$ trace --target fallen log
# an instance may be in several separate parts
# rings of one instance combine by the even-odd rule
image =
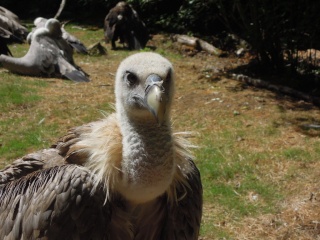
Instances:
[[[220,49],[215,47],[209,43],[203,40],[198,38],[185,35],[175,34],[174,36],[173,34],[172,40],[184,45],[190,46],[195,48],[196,50],[201,51],[205,51],[209,53],[218,56],[220,56],[225,53]]]
[[[252,85],[259,88],[264,88],[270,90],[274,92],[278,92],[292,97],[297,98],[302,100],[313,104],[317,106],[320,106],[320,98],[316,96],[312,96],[306,93],[285,86],[272,84],[264,80],[260,79],[252,78],[248,76],[241,74],[231,74],[231,78],[235,80],[243,82],[249,85]]]

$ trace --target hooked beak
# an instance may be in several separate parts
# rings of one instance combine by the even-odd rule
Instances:
[[[167,98],[166,100],[165,90],[163,86],[163,81],[160,76],[159,76],[155,74],[151,74],[147,79],[146,81],[145,94],[145,98],[144,100],[150,112],[153,114],[157,121],[160,126],[164,121],[165,117]]]

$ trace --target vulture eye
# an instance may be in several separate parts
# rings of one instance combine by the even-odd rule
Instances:
[[[129,86],[133,86],[138,80],[136,75],[130,72],[126,72],[124,77],[126,81]]]

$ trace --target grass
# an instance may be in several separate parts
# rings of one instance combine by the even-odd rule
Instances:
[[[228,151],[235,148],[232,143],[223,142],[220,147],[216,148],[210,144],[199,149],[196,155],[198,159],[200,159],[198,166],[200,169],[204,186],[204,196],[205,200],[212,203],[219,202],[219,205],[236,212],[240,216],[260,214],[266,211],[274,211],[273,207],[275,202],[280,200],[280,193],[274,189],[272,185],[262,181],[260,174],[255,165],[256,159],[267,158],[266,153],[262,154],[253,154],[249,152],[239,152],[241,151],[232,152]],[[255,196],[251,197],[252,202],[248,202],[246,198],[247,197],[254,192]],[[259,201],[256,201],[258,197],[259,196]],[[208,140],[204,142],[212,142]]]
[[[222,68],[241,63],[244,59],[218,58],[200,53],[192,57],[187,57],[182,47],[174,44],[163,35],[158,35],[150,43],[154,48],[146,48],[145,52],[154,49],[171,60],[176,70],[177,80],[175,102],[173,108],[174,129],[178,131],[194,131],[198,133],[192,140],[200,147],[195,150],[195,162],[200,170],[204,189],[204,207],[201,231],[201,239],[314,239],[319,238],[318,214],[320,210],[319,197],[309,202],[311,192],[314,196],[320,196],[318,175],[320,150],[319,131],[300,128],[305,123],[318,123],[320,110],[310,104],[279,96],[269,91],[241,86],[241,84],[217,74],[208,80],[202,77],[204,68]],[[27,153],[50,146],[71,127],[96,120],[113,111],[114,93],[114,75],[120,60],[133,53],[124,50],[112,51],[110,46],[102,43],[108,50],[108,54],[104,56],[86,56],[75,53],[75,61],[89,74],[92,81],[83,85],[60,79],[45,79],[13,75],[0,68],[0,162],[2,166]],[[102,29],[90,26],[77,27],[70,22],[65,28],[81,39],[88,46],[103,39]],[[9,46],[15,56],[23,56],[28,48],[27,44]]]
[[[42,112],[36,111],[33,115],[30,111],[40,104],[43,98],[37,94],[38,89],[44,88],[47,86],[46,82],[37,80],[33,81],[26,81],[21,77],[11,74],[5,74],[1,73],[0,98],[1,99],[0,106],[1,111],[0,126],[0,155],[6,159],[15,158],[24,154],[30,148],[36,148],[43,147],[42,131],[44,131],[38,122],[41,118]],[[25,113],[27,113],[29,119],[18,116]],[[51,131],[51,127],[46,125],[46,131]]]
[[[54,133],[57,128],[57,125],[51,125],[41,126],[34,122],[29,122],[29,127],[25,127],[21,128],[20,126],[24,124],[21,120],[19,121],[13,121],[15,122],[10,121],[10,125],[15,128],[15,130],[7,129],[4,127],[6,123],[2,121],[0,127],[1,131],[6,132],[10,131],[10,135],[1,136],[0,140],[1,144],[0,153],[1,156],[7,159],[14,159],[23,156],[27,152],[37,149],[44,148],[48,146],[49,142],[46,140],[45,135],[46,134]],[[5,162],[7,165],[8,163],[6,160]]]
[[[24,82],[21,82],[21,78],[17,77],[11,77],[7,75],[4,75],[2,79],[2,83],[0,87],[0,97],[2,101],[0,102],[0,106],[3,111],[7,110],[8,108],[26,105],[31,104],[36,101],[40,99],[40,97],[33,92],[32,86],[31,85]]]

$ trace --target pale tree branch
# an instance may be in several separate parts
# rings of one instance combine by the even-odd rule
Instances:
[[[54,17],[55,19],[59,18],[59,17],[63,10],[65,6],[66,2],[66,0],[62,0],[59,8],[58,11]]]

